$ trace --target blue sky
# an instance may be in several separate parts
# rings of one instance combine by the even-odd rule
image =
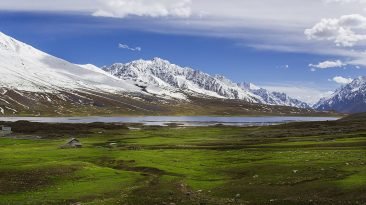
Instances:
[[[362,0],[350,0],[354,3],[350,6],[348,2],[325,0],[327,2],[311,0],[313,4],[302,3],[304,8],[296,7],[296,11],[288,13],[287,9],[293,9],[297,0],[279,0],[284,6],[278,7],[267,0],[262,0],[262,4],[245,1],[231,0],[231,4],[225,5],[229,12],[220,11],[223,1],[209,0],[158,0],[156,4],[151,5],[144,0],[133,1],[142,3],[136,5],[129,0],[108,0],[111,4],[104,4],[96,0],[87,0],[89,6],[84,6],[80,0],[53,4],[49,1],[39,0],[29,4],[22,0],[10,1],[5,0],[0,3],[0,31],[15,38],[51,54],[77,64],[89,63],[101,66],[119,62],[127,62],[138,59],[150,59],[154,57],[160,57],[182,66],[188,66],[212,74],[222,74],[237,82],[250,82],[270,89],[284,91],[295,97],[314,103],[319,97],[355,77],[366,74],[365,69],[363,36],[355,32],[363,28],[363,15],[354,4],[364,5]],[[314,9],[312,17],[305,15],[308,9]],[[266,2],[271,11],[264,14]],[[339,31],[343,28],[349,32],[344,35]],[[314,2],[319,4],[319,11],[314,8]],[[303,11],[304,18],[300,18]]]

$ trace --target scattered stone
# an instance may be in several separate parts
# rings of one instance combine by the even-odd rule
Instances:
[[[240,198],[241,195],[240,194],[236,194],[235,197],[236,198]]]
[[[295,175],[298,171],[299,170],[293,170],[293,172]]]
[[[67,143],[59,147],[62,149],[73,148],[82,148],[82,146],[81,142],[77,139],[76,138],[72,138],[66,142]]]

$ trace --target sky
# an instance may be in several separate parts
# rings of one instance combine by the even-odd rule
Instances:
[[[237,82],[250,82],[270,90],[286,92],[291,96],[313,104],[320,98],[330,94],[334,90],[360,76],[366,76],[366,0],[224,0],[65,0],[61,1],[41,0],[0,0],[0,31],[15,38],[53,55],[78,64],[93,64],[100,67],[118,62],[125,63],[133,60],[160,57],[178,65],[190,67],[212,74],[221,74]]]

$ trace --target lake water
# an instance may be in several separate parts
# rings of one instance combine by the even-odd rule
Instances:
[[[269,117],[219,117],[197,116],[186,116],[188,117],[180,116],[147,116],[143,117],[0,117],[0,121],[16,121],[23,120],[35,122],[52,123],[91,123],[95,122],[116,123],[140,123],[146,125],[155,125],[164,126],[170,123],[176,123],[182,126],[210,126],[220,124],[224,125],[237,126],[262,126],[286,123],[291,122],[323,121],[331,121],[339,119],[334,117],[286,117],[282,116],[276,117],[277,116]]]

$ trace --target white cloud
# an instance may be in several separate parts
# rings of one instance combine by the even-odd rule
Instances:
[[[365,3],[366,1],[364,0],[322,0],[326,3],[339,3],[343,4],[350,3]]]
[[[142,48],[140,47],[136,47],[134,48],[129,46],[125,44],[119,43],[118,46],[119,48],[126,49],[132,51],[142,51]]]
[[[60,1],[40,0],[1,0],[0,3],[0,9],[3,10],[10,10],[33,11],[80,11],[84,12],[91,11],[95,10],[97,2],[97,0],[64,0]]]
[[[351,15],[344,15],[337,19],[335,18],[322,19],[321,21],[311,28],[305,30],[305,34],[308,39],[312,39],[333,41],[338,46],[351,47],[360,41],[366,40],[366,35],[362,33],[366,32],[366,17],[358,14],[353,14]]]
[[[312,69],[312,71],[316,71],[314,70],[319,69],[336,68],[342,67],[346,65],[348,65],[339,60],[334,60],[336,61],[327,61],[321,62],[317,64],[313,65],[315,64],[309,64],[309,67],[313,68]]]
[[[351,83],[353,80],[352,78],[347,78],[340,76],[336,76],[330,80],[333,81],[339,84],[342,84],[343,85]]]
[[[365,54],[359,52],[360,47],[353,47],[358,50],[354,52],[342,46],[337,47],[327,41],[308,41],[304,35],[304,30],[313,26],[322,18],[339,20],[339,17],[345,14],[365,14],[366,0],[262,0],[255,1],[251,0],[232,0],[228,1],[218,0],[64,0],[60,1],[40,0],[0,0],[0,10],[43,11],[54,11],[70,13],[75,12],[85,15],[105,16],[132,19],[136,16],[144,16],[136,21],[129,22],[134,29],[146,30],[152,32],[194,35],[199,36],[211,36],[235,39],[237,44],[257,49],[284,52],[306,53],[337,56],[337,58],[346,57],[345,59],[366,62]],[[349,30],[345,29],[336,32],[338,45],[354,45],[361,46],[363,35],[359,28],[355,29],[353,27]],[[126,26],[121,22],[110,27]],[[348,27],[350,22],[344,22]],[[163,18],[150,18],[152,17],[165,17]],[[331,40],[335,42],[336,38]]]
[[[100,0],[99,2],[100,8],[92,14],[95,16],[111,17],[120,18],[124,18],[131,15],[139,16],[160,17],[170,16],[177,17],[189,17],[191,14],[191,0]]]

